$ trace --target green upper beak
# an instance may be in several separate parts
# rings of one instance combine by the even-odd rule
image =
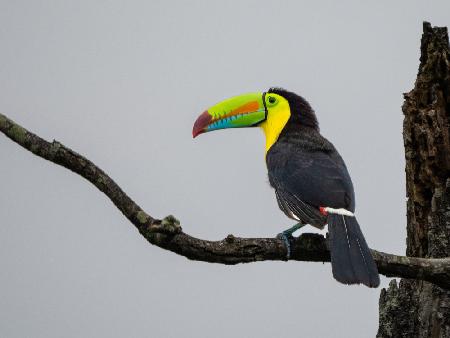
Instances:
[[[248,127],[254,126],[266,119],[267,111],[264,101],[265,93],[250,93],[227,99],[211,107],[200,115],[195,122],[193,128],[193,137],[206,132],[219,129],[231,128]]]

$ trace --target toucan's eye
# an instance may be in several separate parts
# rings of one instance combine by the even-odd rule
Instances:
[[[268,101],[270,104],[274,104],[276,102],[276,98],[272,96],[270,96],[268,97]]]

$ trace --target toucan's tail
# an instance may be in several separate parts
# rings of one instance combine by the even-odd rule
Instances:
[[[332,270],[334,278],[341,283],[350,284],[357,284],[361,283],[369,287],[378,287],[380,282],[378,270],[358,223],[355,217],[328,213],[328,229],[330,237],[330,246]]]

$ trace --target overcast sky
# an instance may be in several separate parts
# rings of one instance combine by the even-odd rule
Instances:
[[[206,239],[221,239],[230,233],[239,236],[271,237],[293,224],[278,208],[273,191],[268,184],[264,156],[264,135],[257,129],[226,130],[191,138],[192,122],[207,107],[233,95],[281,86],[304,96],[316,110],[323,135],[333,142],[347,163],[355,187],[358,218],[370,247],[395,254],[405,253],[405,212],[404,159],[402,135],[402,94],[412,89],[418,67],[422,20],[429,20],[434,25],[450,25],[450,1],[378,1],[366,6],[359,1],[252,1],[0,1],[0,111],[48,140],[56,139],[89,158],[103,169],[154,218],[176,214],[187,233]],[[227,266],[192,261],[148,244],[102,193],[69,171],[32,155],[0,135],[0,337],[374,337],[377,329],[379,289],[339,285],[332,277],[330,264],[294,262],[269,262]],[[382,277],[383,288],[390,280]],[[302,231],[316,231],[307,226]]]

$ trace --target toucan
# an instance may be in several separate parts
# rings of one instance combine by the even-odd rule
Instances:
[[[292,234],[298,229],[307,224],[322,229],[328,224],[329,244],[333,277],[338,281],[345,284],[363,284],[369,287],[378,287],[380,282],[377,267],[355,216],[355,197],[353,185],[344,161],[332,143],[320,134],[319,125],[315,112],[304,98],[294,93],[281,88],[274,87],[265,92],[248,93],[227,99],[209,108],[198,117],[194,124],[192,133],[194,138],[200,134],[220,129],[250,127],[260,127],[264,132],[266,140],[265,149],[265,158],[270,186],[274,188],[278,206],[287,216],[299,223],[277,235],[286,245],[287,259],[290,258]]]

